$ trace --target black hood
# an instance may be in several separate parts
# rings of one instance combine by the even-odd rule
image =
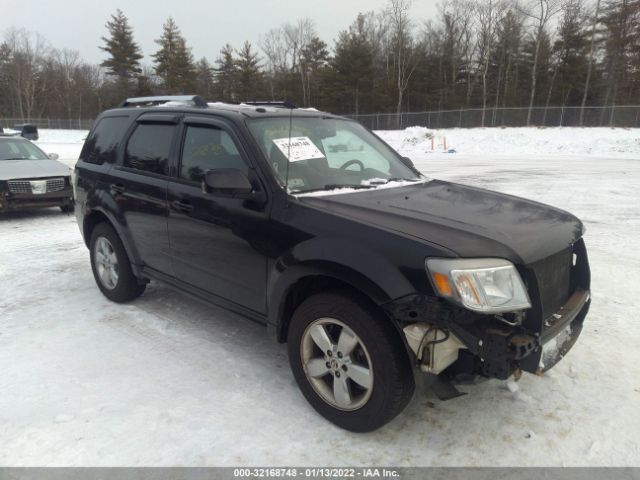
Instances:
[[[351,193],[320,196],[299,196],[302,203],[383,228],[399,232],[437,244],[453,251],[461,257],[498,257],[508,259],[515,263],[529,264],[563,250],[581,237],[583,229],[582,224],[576,217],[565,211],[536,202],[505,194],[443,181],[434,180],[429,182],[401,187],[359,191]]]

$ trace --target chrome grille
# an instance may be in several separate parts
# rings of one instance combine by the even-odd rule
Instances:
[[[8,181],[9,191],[13,193],[31,193],[31,185],[29,181],[18,180],[20,181]]]
[[[8,180],[9,191],[12,193],[31,194],[32,190],[30,180]],[[46,180],[46,193],[55,192],[63,190],[65,187],[65,182],[64,178],[51,178]]]
[[[52,179],[47,179],[47,192],[54,192],[59,191],[64,189],[65,185],[65,183],[64,178],[54,178]]]

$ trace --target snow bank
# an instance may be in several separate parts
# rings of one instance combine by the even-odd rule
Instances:
[[[422,127],[410,127],[400,131],[377,131],[376,133],[394,148],[403,154],[428,153],[432,152],[432,137],[435,137],[435,151],[443,151],[443,138],[446,138],[447,149],[454,149],[457,153],[475,154],[485,154],[492,153],[500,155],[536,154],[541,155],[588,155],[640,159],[640,128],[631,129],[621,128],[575,128],[571,127],[555,128],[486,128],[433,130]]]

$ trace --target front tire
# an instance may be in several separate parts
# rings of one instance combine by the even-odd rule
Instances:
[[[295,311],[290,324],[288,336],[288,351],[291,368],[300,389],[313,408],[330,421],[344,429],[356,432],[369,432],[381,427],[400,413],[411,400],[415,387],[412,368],[407,353],[396,331],[382,313],[361,298],[337,292],[330,292],[315,295],[305,300]]]
[[[123,245],[119,237],[111,225],[105,223],[101,223],[93,229],[90,242],[90,257],[94,278],[101,292],[109,299],[115,302],[122,303],[130,301],[138,297],[144,292],[146,285],[140,283],[133,273],[130,262]]]

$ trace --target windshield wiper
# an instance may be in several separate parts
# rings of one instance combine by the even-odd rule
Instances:
[[[330,190],[334,190],[342,188],[361,189],[368,189],[375,188],[376,185],[351,184],[350,184],[328,184],[320,188],[317,188],[305,190],[301,190],[293,191],[293,193],[306,193],[320,191]]]
[[[26,157],[16,157],[12,158],[4,158],[1,160],[24,160],[29,158]]]

